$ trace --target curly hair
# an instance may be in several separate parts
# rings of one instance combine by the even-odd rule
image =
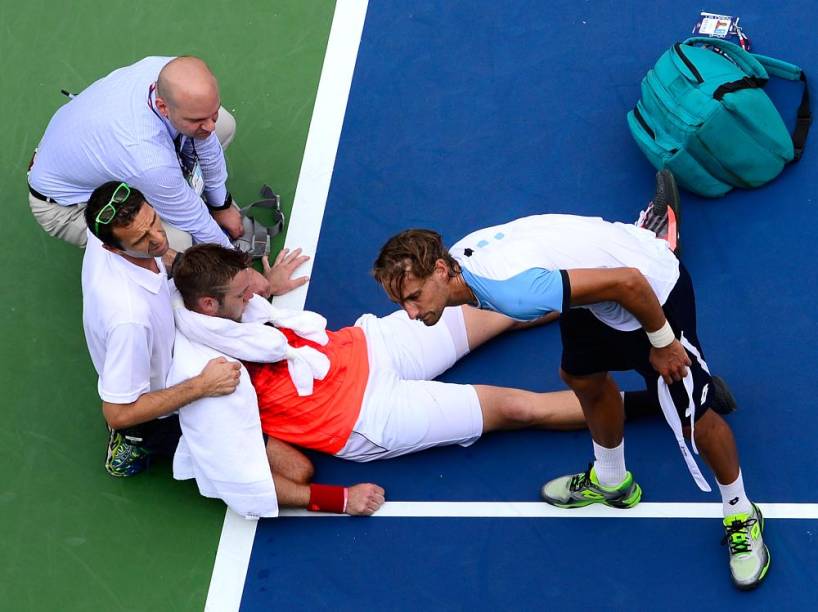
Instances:
[[[450,278],[460,274],[460,266],[449,253],[443,244],[442,237],[436,232],[426,229],[407,229],[390,238],[384,245],[374,263],[372,273],[377,282],[381,284],[392,301],[399,303],[403,300],[402,290],[408,273],[421,280],[431,275],[438,260],[442,260],[448,265]]]

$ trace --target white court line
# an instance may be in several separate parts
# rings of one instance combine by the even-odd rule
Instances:
[[[248,520],[228,509],[225,516],[205,606],[206,611],[218,612],[239,609],[257,524],[257,520]]]
[[[334,166],[368,4],[367,0],[338,0],[334,16],[312,118],[306,144],[284,247],[291,249],[300,248],[313,258],[299,269],[296,275],[310,275],[313,267],[323,217]],[[274,299],[275,305],[283,308],[302,309],[305,304],[309,283],[292,292]]]
[[[290,249],[301,247],[312,258],[297,274],[311,274],[337,151],[354,70],[366,16],[367,0],[337,0],[314,107],[288,228],[285,247]],[[239,609],[256,532],[257,521],[244,519],[228,509],[224,521],[204,610],[219,612]],[[307,298],[307,285],[275,299],[276,307],[302,309]]]
[[[292,249],[298,247],[313,258],[299,270],[298,275],[311,273],[333,170],[368,4],[367,0],[337,0],[326,51],[286,238],[285,247]],[[238,611],[239,609],[257,525],[257,521],[244,519],[228,509],[226,513],[205,606],[205,610],[216,612]],[[275,299],[276,306],[295,309],[304,308],[308,285]]]
[[[573,510],[560,509],[541,502],[387,502],[372,518],[531,518],[664,518],[671,519],[694,518],[722,518],[722,503],[642,503],[628,510],[620,510],[597,504]],[[818,519],[818,503],[758,503],[764,517],[770,519]],[[341,515],[309,512],[301,509],[283,509],[279,516],[305,518],[326,517],[350,518],[346,515]]]

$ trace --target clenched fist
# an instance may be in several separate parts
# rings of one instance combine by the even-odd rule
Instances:
[[[346,514],[354,516],[369,516],[376,512],[385,502],[385,493],[384,489],[377,485],[369,483],[362,483],[348,488],[348,496],[346,510]]]
[[[239,383],[241,366],[239,362],[229,361],[223,357],[219,357],[210,360],[199,375],[203,388],[205,396],[212,397],[227,395],[233,392]]]

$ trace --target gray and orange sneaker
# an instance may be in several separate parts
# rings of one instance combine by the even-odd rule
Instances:
[[[577,508],[586,506],[596,503],[602,503],[609,506],[622,509],[631,508],[638,504],[641,499],[642,491],[639,485],[635,482],[631,473],[627,472],[623,481],[615,487],[609,487],[601,485],[598,480],[592,463],[586,472],[559,477],[543,485],[541,492],[542,499],[552,505],[562,508]]]
[[[723,521],[725,532],[721,545],[728,545],[729,551],[729,563],[733,583],[739,590],[750,590],[758,586],[766,576],[770,565],[770,553],[763,541],[764,518],[760,510],[756,505],[752,503],[752,511],[748,514],[737,514],[726,517]]]
[[[645,210],[641,212],[636,226],[654,232],[658,238],[666,240],[677,258],[680,254],[680,198],[675,178],[670,170],[664,169],[656,174],[656,189],[653,199]]]

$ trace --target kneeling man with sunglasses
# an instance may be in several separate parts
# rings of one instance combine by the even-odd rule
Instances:
[[[83,322],[88,349],[98,376],[98,391],[110,433],[105,468],[113,476],[131,476],[145,469],[152,454],[173,455],[180,435],[176,409],[198,399],[232,393],[238,384],[240,365],[222,358],[210,360],[198,375],[167,388],[165,383],[171,363],[175,331],[166,264],[173,259],[160,218],[141,192],[122,182],[109,182],[94,190],[84,211],[88,238],[82,266]],[[260,294],[283,293],[300,284],[301,280],[290,280],[291,272],[305,259],[295,252],[281,254],[272,268],[265,262],[265,275],[256,273],[254,287]]]

